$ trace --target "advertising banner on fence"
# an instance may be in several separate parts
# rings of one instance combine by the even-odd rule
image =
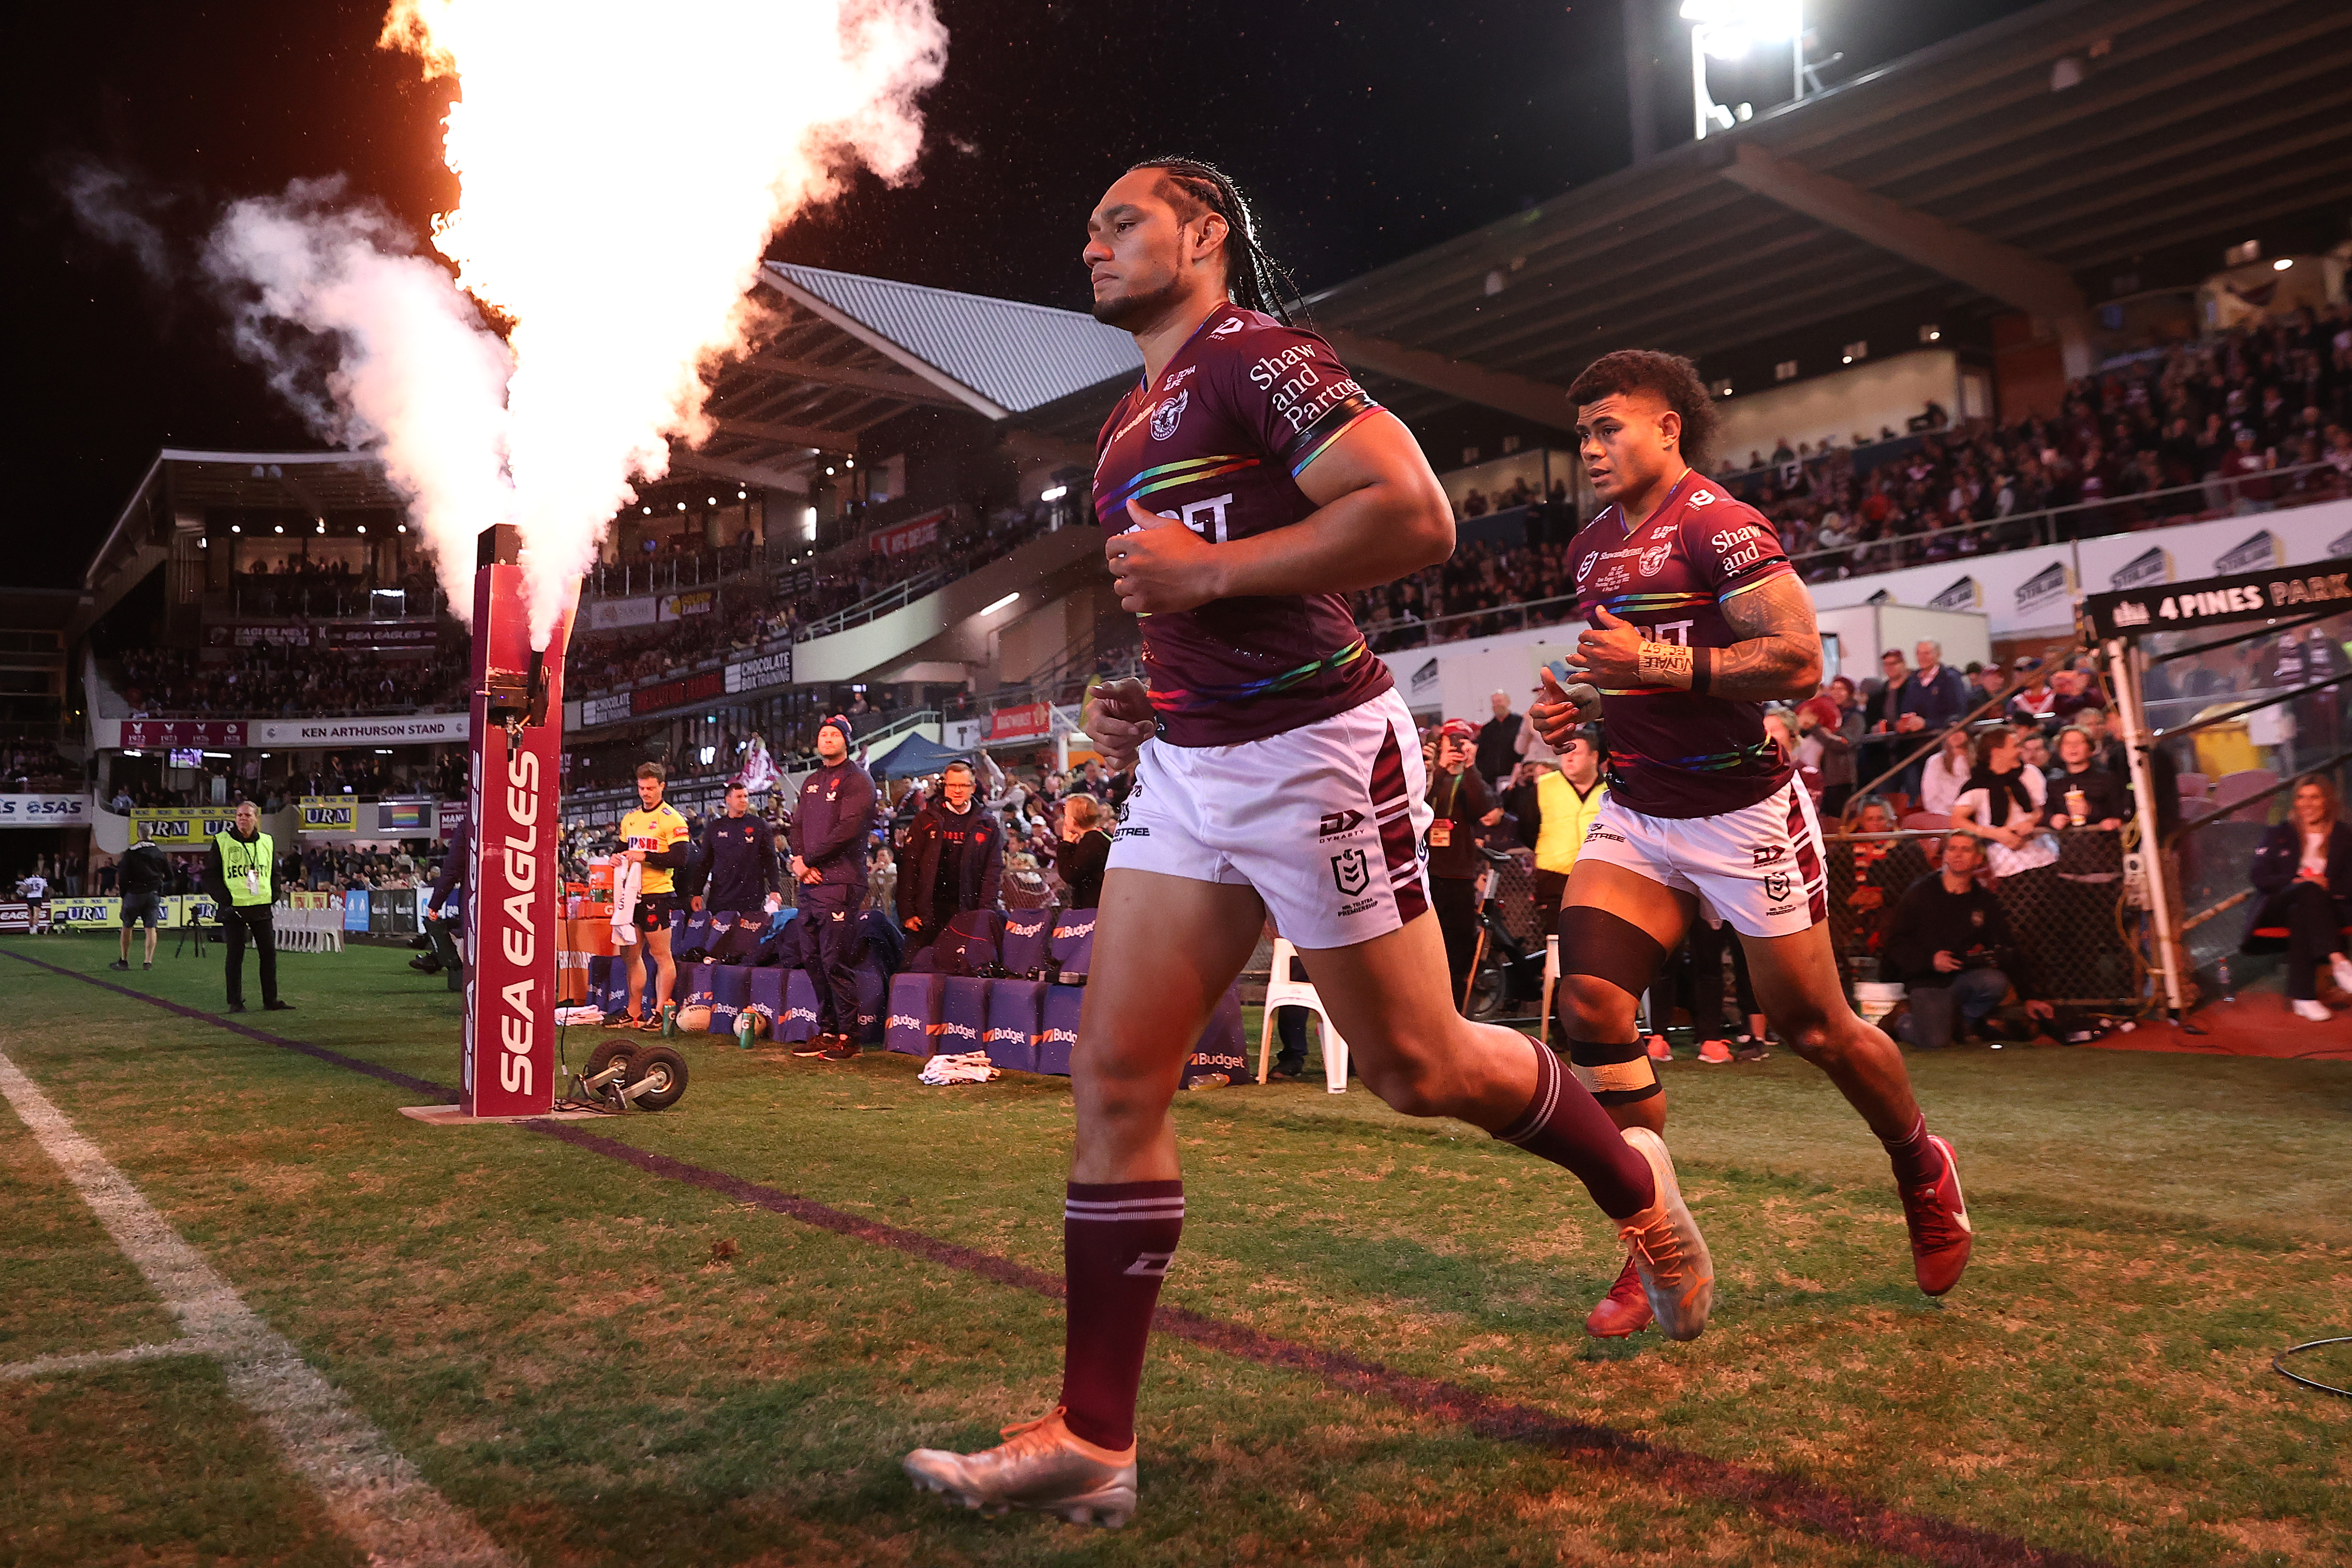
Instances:
[[[636,690],[629,695],[631,712],[638,716],[649,715],[668,707],[694,702],[722,694],[725,689],[724,670],[710,670],[690,676]]]
[[[730,695],[772,685],[788,685],[793,681],[793,648],[788,645],[777,652],[728,664],[724,671],[724,691]]]
[[[988,739],[992,742],[1046,736],[1051,733],[1051,709],[1047,704],[1041,702],[998,708],[990,715]]]
[[[353,831],[357,821],[358,800],[352,796],[323,797],[303,797],[299,803],[299,830],[304,832],[325,831],[341,832]]]
[[[631,699],[628,693],[614,695],[583,700],[581,706],[581,724],[583,728],[618,722],[631,716]]]
[[[897,555],[934,545],[938,541],[942,523],[951,516],[951,508],[941,508],[892,527],[877,530],[868,537],[873,554]]]
[[[194,848],[203,846],[216,834],[234,828],[234,808],[165,809],[134,808],[131,813],[132,842],[144,833],[163,847]]]
[[[120,925],[121,899],[113,895],[53,899],[47,905],[51,924],[59,929],[110,929]],[[217,909],[211,898],[200,895],[169,895],[159,900],[162,927],[176,930],[195,923],[217,924]]]
[[[658,619],[665,621],[677,620],[691,616],[710,613],[717,608],[717,589],[701,589],[663,596],[658,602]]]
[[[270,645],[292,648],[365,649],[394,656],[429,656],[436,646],[439,628],[431,621],[410,622],[362,622],[308,624],[215,623],[205,628],[208,645],[218,648]]]
[[[0,795],[0,828],[24,828],[89,826],[95,819],[90,797],[80,794],[24,794],[20,795]]]
[[[617,630],[655,624],[657,617],[656,601],[651,595],[626,599],[603,599],[592,601],[585,606],[585,617],[588,629],[593,631]]]

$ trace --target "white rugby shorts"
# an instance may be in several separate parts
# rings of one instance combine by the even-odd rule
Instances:
[[[1727,920],[1743,936],[1770,937],[1800,934],[1826,918],[1825,861],[1818,821],[1808,791],[1793,778],[1782,789],[1751,806],[1717,815],[1683,819],[1648,816],[1622,807],[1612,793],[1601,807],[1579,857],[1611,863],[1699,899],[1701,916],[1717,925]]]
[[[1114,836],[1107,868],[1146,871],[1198,881],[1251,886],[1260,894],[1280,935],[1302,949],[1342,948],[1393,932],[1429,907],[1421,841],[1432,820],[1418,735],[1402,698],[1392,689],[1349,710],[1275,736],[1226,747],[1187,747],[1147,740]]]

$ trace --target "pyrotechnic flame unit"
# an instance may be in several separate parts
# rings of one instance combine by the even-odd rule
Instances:
[[[562,665],[573,613],[569,606],[556,617],[545,647],[531,647],[526,573],[516,528],[501,524],[480,532],[474,584],[467,876],[467,974],[459,1114],[475,1119],[547,1114],[557,1090],[555,1009],[561,927],[560,762]]]

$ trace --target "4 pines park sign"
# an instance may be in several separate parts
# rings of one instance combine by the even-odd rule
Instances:
[[[2352,559],[2338,559],[2289,570],[2273,569],[2189,582],[2093,595],[2084,602],[2083,615],[2090,635],[2100,640],[2256,620],[2302,617],[2352,610]]]

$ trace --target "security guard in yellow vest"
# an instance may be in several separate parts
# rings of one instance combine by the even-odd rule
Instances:
[[[257,807],[248,800],[236,805],[234,830],[215,835],[208,856],[205,887],[217,905],[219,922],[226,928],[226,1001],[229,1013],[244,1013],[241,970],[244,950],[249,938],[257,950],[264,1010],[289,1010],[291,1006],[278,995],[272,908],[278,895],[278,866],[271,836],[259,831]]]
[[[1534,903],[1547,935],[1555,930],[1560,903],[1576,859],[1608,793],[1601,776],[1598,736],[1588,728],[1573,735],[1559,754],[1559,770],[1540,772],[1530,786],[1515,792],[1522,841],[1535,850]]]

